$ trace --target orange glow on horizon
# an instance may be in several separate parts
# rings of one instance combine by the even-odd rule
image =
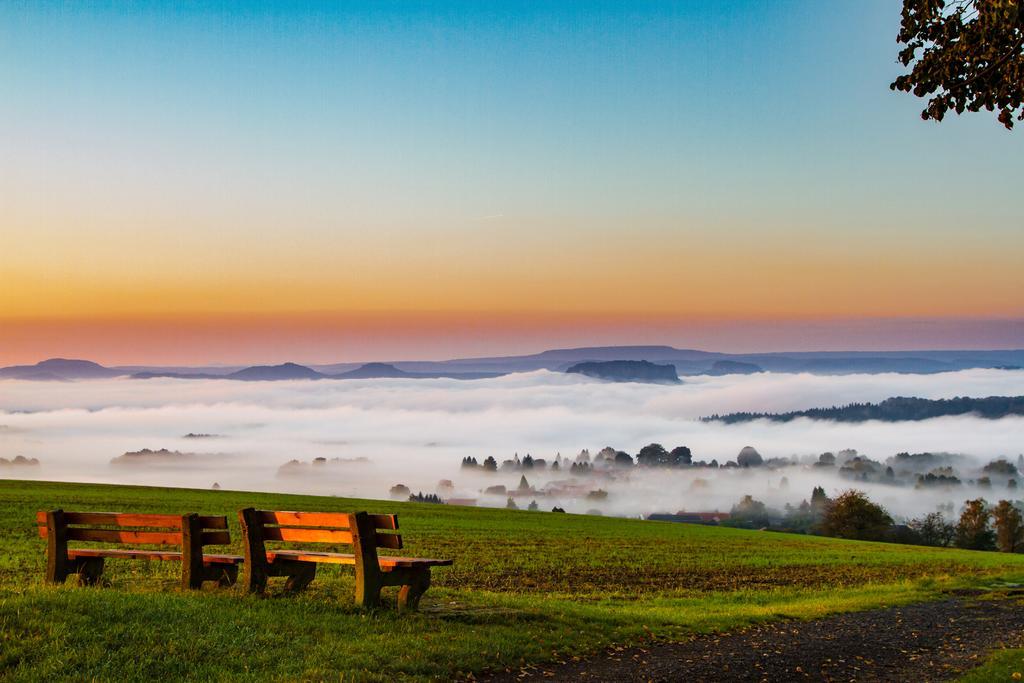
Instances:
[[[6,320],[1,325],[0,364],[33,363],[48,357],[82,357],[109,365],[241,365],[292,361],[306,364],[400,360],[442,360],[460,357],[528,354],[552,348],[611,345],[662,345],[728,352],[761,352],[791,350],[884,350],[941,348],[1019,348],[1024,337],[1024,319],[898,318],[763,317],[738,319],[627,314],[598,316],[574,313],[543,313],[495,314],[367,312],[343,314],[213,315]]]

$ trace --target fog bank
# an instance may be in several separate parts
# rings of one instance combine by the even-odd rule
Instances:
[[[634,454],[647,443],[690,446],[695,460],[732,461],[743,446],[752,445],[766,458],[812,458],[823,452],[850,448],[880,462],[900,451],[963,453],[980,466],[998,456],[1015,459],[1024,449],[1024,418],[985,420],[966,416],[900,423],[753,422],[731,425],[698,422],[698,416],[737,411],[783,411],[908,395],[930,398],[1024,394],[1024,371],[971,370],[933,375],[852,375],[836,376],[772,374],[690,377],[680,386],[605,383],[580,376],[539,371],[474,382],[441,379],[272,382],[235,382],[222,380],[122,379],[59,383],[0,381],[0,457],[39,458],[39,466],[0,466],[0,477],[206,487],[216,482],[223,488],[386,498],[391,485],[402,482],[414,491],[435,492],[440,479],[454,482],[442,497],[475,498],[481,504],[504,504],[505,498],[481,497],[480,490],[493,484],[516,488],[521,473],[460,471],[462,457],[505,459],[528,453],[549,460],[609,446]],[[609,480],[598,475],[573,480],[580,490],[604,488],[609,498],[596,502],[569,496],[537,497],[542,510],[558,504],[574,512],[597,508],[608,514],[636,515],[681,510],[726,510],[748,492],[772,505],[800,502],[818,484],[831,493],[855,485],[829,472],[796,465],[783,471],[731,470],[634,471]],[[918,514],[946,501],[959,504],[975,491],[966,485],[951,491],[872,485],[863,487],[898,515]],[[144,449],[177,451],[187,455],[111,465],[114,457]],[[565,472],[528,473],[529,483],[537,488],[571,477]],[[339,461],[279,471],[281,465],[293,459],[308,463],[319,457]],[[1005,497],[1005,482],[994,482],[986,498]],[[213,436],[186,439],[188,433]]]

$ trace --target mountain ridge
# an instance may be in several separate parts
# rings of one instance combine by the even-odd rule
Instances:
[[[454,359],[438,361],[401,361],[357,363],[311,364],[285,363],[277,365],[176,367],[172,366],[103,366],[88,360],[53,358],[31,365],[17,365],[0,368],[0,378],[47,381],[108,378],[126,376],[141,379],[151,378],[262,380],[300,379],[447,378],[457,379],[481,379],[519,372],[542,370],[563,372],[573,365],[588,362],[637,361],[674,365],[679,376],[713,375],[754,372],[807,373],[827,375],[860,373],[873,374],[889,372],[912,374],[929,374],[975,368],[1018,370],[1024,365],[1024,349],[990,350],[865,351],[781,352],[731,354],[659,345],[635,345],[552,349],[535,354]]]
[[[633,382],[663,384],[678,384],[682,381],[678,377],[674,364],[656,364],[648,361],[616,360],[612,361],[586,362],[578,363],[568,368],[566,372],[572,374],[581,374],[588,377],[617,382]]]

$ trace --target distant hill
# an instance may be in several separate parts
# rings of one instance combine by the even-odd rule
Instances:
[[[347,372],[327,376],[333,379],[339,379],[344,380],[357,379],[394,378],[423,379],[430,379],[443,378],[464,380],[481,379],[501,376],[502,373],[470,372],[412,372],[401,369],[392,364],[386,363],[368,363]]]
[[[156,372],[136,372],[130,376],[135,379],[174,378],[179,379],[223,379],[239,381],[270,381],[304,379],[321,379],[344,380],[368,379],[405,378],[412,379],[445,378],[468,380],[500,376],[500,373],[460,372],[441,372],[427,373],[407,372],[387,363],[368,363],[348,371],[334,374],[323,373],[308,367],[292,363],[287,363],[276,366],[255,366],[225,374],[162,371]]]
[[[32,373],[31,372],[24,374],[20,374],[13,378],[25,381],[54,382],[69,382],[73,380],[59,376],[51,372],[40,372]]]
[[[326,378],[323,374],[308,367],[289,362],[280,365],[268,366],[254,366],[226,375],[228,379],[248,381],[270,381],[304,379],[309,380]]]
[[[88,360],[80,360],[55,358],[42,361],[33,365],[11,366],[0,369],[0,378],[4,378],[41,381],[56,381],[82,379],[96,379],[116,377],[125,374],[119,370],[108,368]]]
[[[414,377],[415,375],[399,369],[392,364],[375,362],[365,364],[353,370],[333,375],[330,376],[335,379],[358,379],[381,378],[403,378]]]
[[[436,376],[468,379],[468,374],[489,377],[518,372],[529,372],[540,370],[563,372],[573,365],[589,361],[638,360],[660,363],[669,362],[691,374],[699,374],[708,368],[715,359],[728,358],[726,354],[694,350],[675,349],[669,346],[610,346],[606,347],[587,347],[567,349],[555,349],[529,355],[455,359],[442,361],[396,361],[389,363],[401,370],[421,376]],[[352,369],[351,364],[341,363],[332,365],[314,366],[318,371],[331,374]]]
[[[721,360],[713,363],[707,374],[712,375],[747,374],[753,374],[763,372],[762,368],[755,364],[737,361]]]
[[[325,377],[342,379],[399,378],[434,378],[479,379],[512,373],[545,370],[563,372],[575,365],[591,362],[634,361],[673,365],[678,376],[759,372],[834,374],[867,373],[934,373],[979,368],[1019,371],[1024,364],[1024,350],[988,350],[797,352],[730,354],[662,346],[609,346],[554,349],[531,355],[455,359],[442,361],[397,361],[361,364],[341,363],[307,366],[288,363],[278,366],[256,366],[249,368],[217,366],[180,367],[154,366],[131,366],[108,368],[86,361],[51,360],[32,366],[16,366],[0,369],[0,378],[24,378],[41,380],[82,379],[128,375],[138,378],[171,377],[190,379],[228,378],[245,380],[306,379]]]
[[[192,367],[170,366],[115,366],[123,374],[133,376],[142,374],[152,376],[176,376],[186,374],[208,377],[222,377],[245,368],[247,366],[200,366]]]
[[[728,374],[713,370],[717,362],[744,363],[768,372],[829,374],[874,373],[888,372],[921,374],[953,371],[974,368],[996,368],[1009,369],[1024,366],[1024,350],[995,350],[788,352],[733,354],[659,346],[609,346],[556,349],[535,354],[499,357],[466,358],[440,361],[393,361],[389,363],[400,370],[411,373],[443,374],[467,372],[497,374],[543,370],[562,372],[579,363],[629,360],[674,365],[679,375]],[[351,362],[313,366],[316,370],[326,374],[334,374],[351,370],[355,367]]]
[[[131,375],[131,379],[147,379],[164,378],[187,379],[226,379],[227,375],[217,375],[202,373],[190,373],[163,371],[164,372],[150,372],[136,372]]]
[[[856,403],[838,407],[820,408],[782,413],[753,413],[743,412],[705,417],[702,421],[719,421],[727,423],[736,423],[762,419],[777,422],[786,422],[799,418],[845,422],[860,422],[875,420],[890,422],[923,420],[937,417],[970,414],[989,419],[996,419],[1012,415],[1024,415],[1024,396],[1010,397],[993,397],[983,398],[960,397],[934,400],[910,397],[896,397],[887,399],[879,403]]]
[[[675,367],[671,365],[660,365],[646,361],[616,360],[600,362],[585,362],[574,365],[567,369],[567,373],[583,374],[587,376],[612,381],[625,382],[664,383],[680,383]]]

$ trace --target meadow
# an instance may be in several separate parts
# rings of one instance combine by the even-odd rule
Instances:
[[[675,637],[773,619],[816,617],[836,612],[927,600],[958,587],[1024,579],[1024,556],[849,541],[785,534],[591,516],[277,494],[0,480],[0,680],[139,679],[360,680],[445,679],[572,657],[614,644]],[[242,553],[236,511],[247,506],[275,509],[398,512],[406,544],[403,554],[456,559],[454,567],[437,569],[419,613],[399,615],[392,609],[394,594],[386,592],[387,608],[362,612],[353,605],[351,569],[322,566],[310,590],[290,597],[275,583],[266,597],[245,595],[240,587],[184,593],[178,588],[178,563],[108,561],[103,588],[44,585],[45,544],[37,535],[33,514],[45,509],[227,514],[237,553]]]

